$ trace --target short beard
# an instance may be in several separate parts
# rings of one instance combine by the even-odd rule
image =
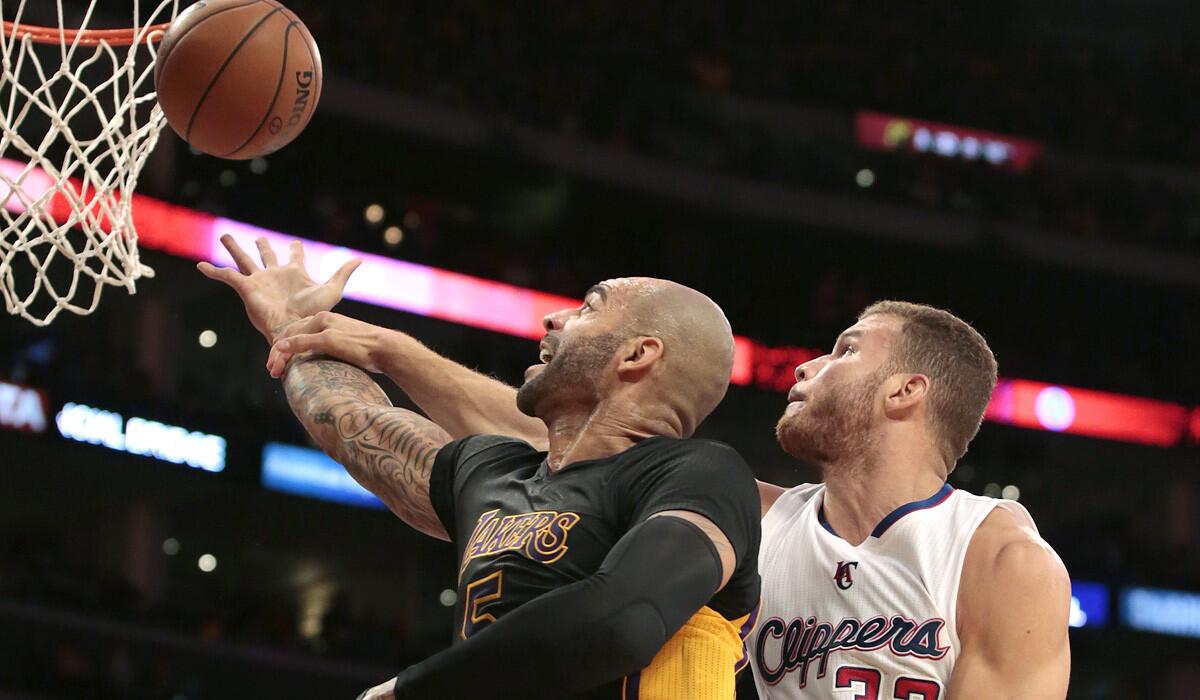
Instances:
[[[539,373],[521,386],[517,394],[517,406],[521,412],[532,417],[545,418],[547,412],[557,411],[556,406],[573,404],[592,407],[600,401],[603,373],[625,338],[615,333],[607,333],[587,338],[580,338],[560,346],[549,364]]]
[[[890,373],[885,367],[866,377],[844,387],[835,387],[822,393],[822,397],[809,403],[797,415],[781,417],[776,427],[777,440],[786,453],[798,459],[821,466],[846,460],[869,450],[869,433],[875,395],[881,383]]]

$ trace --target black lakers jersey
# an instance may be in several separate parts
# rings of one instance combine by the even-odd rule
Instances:
[[[744,640],[753,625],[760,589],[757,565],[760,534],[759,499],[751,471],[735,450],[723,444],[704,440],[654,437],[611,457],[574,463],[554,474],[545,463],[546,454],[517,439],[495,436],[473,436],[449,443],[438,453],[431,478],[431,502],[457,550],[459,569],[454,639],[457,643],[534,598],[593,575],[611,549],[629,529],[657,513],[672,510],[690,511],[707,517],[723,531],[735,549],[737,565],[728,583],[660,650],[650,667],[581,696],[577,700],[733,700],[735,675],[746,663]]]

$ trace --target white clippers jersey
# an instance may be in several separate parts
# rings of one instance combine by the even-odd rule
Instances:
[[[762,603],[757,624],[749,644],[756,682],[761,700],[828,698],[842,700],[943,700],[960,646],[956,630],[956,605],[963,559],[976,528],[995,507],[1003,506],[1032,528],[1033,523],[1025,509],[1014,502],[976,496],[947,485],[927,499],[902,506],[885,518],[865,541],[855,548],[834,534],[820,513],[826,487],[809,483],[783,493],[764,518],[760,556]]]

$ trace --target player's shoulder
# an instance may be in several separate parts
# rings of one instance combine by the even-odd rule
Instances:
[[[639,473],[680,473],[703,479],[711,475],[722,474],[744,480],[749,484],[753,484],[753,474],[745,460],[735,448],[719,441],[697,438],[677,438],[666,436],[659,436],[640,444],[634,459],[629,460],[627,474],[633,476]]]
[[[465,437],[460,440],[467,448],[474,452],[478,452],[497,447],[504,447],[529,452],[537,452],[536,448],[523,439],[516,437],[492,434],[477,434]]]
[[[524,440],[509,436],[480,434],[464,437],[447,444],[442,450],[460,467],[468,463],[488,462],[512,457],[539,458],[542,453]]]
[[[824,491],[824,484],[820,483],[803,483],[784,490],[781,496],[790,499],[807,502]]]
[[[754,512],[757,520],[758,494],[753,474],[746,462],[734,448],[717,441],[693,438],[681,439],[660,435],[643,442],[625,452],[609,472],[610,487],[620,502],[643,502],[648,498],[704,498],[741,503]]]
[[[1041,590],[1048,586],[1055,588],[1066,587],[1069,591],[1069,578],[1063,562],[1037,531],[1027,510],[1010,501],[999,501],[982,521],[971,538],[963,568],[963,586],[968,589],[975,587],[1002,588],[1013,590]]]
[[[820,494],[824,488],[823,484],[817,483],[804,483],[790,488],[759,482],[758,486],[762,505],[762,512],[765,518],[767,514],[801,507]]]
[[[727,454],[737,455],[737,451],[731,446],[725,443],[711,439],[691,437],[683,438],[668,436],[654,436],[640,443],[648,450],[663,454],[692,455],[704,455],[709,454],[718,455]]]
[[[1064,630],[1068,613],[1071,587],[1068,573],[1062,561],[1032,526],[1032,521],[1011,509],[997,506],[988,515],[973,534],[962,569],[957,602],[957,631],[963,640],[986,640],[997,635],[1004,636],[1009,622],[1020,625],[1032,620],[1042,621],[1046,628],[1055,627],[1060,619]]]

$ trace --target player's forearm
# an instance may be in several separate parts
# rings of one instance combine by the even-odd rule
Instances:
[[[378,497],[398,516],[416,529],[436,537],[445,538],[445,532],[432,507],[429,494],[429,478],[437,451],[451,439],[439,426],[410,411],[393,407],[384,392],[364,371],[343,362],[323,357],[302,357],[292,361],[283,383],[290,406],[307,431],[325,452],[342,464],[355,480]]]
[[[410,336],[399,332],[391,332],[387,337],[377,360],[379,367],[435,422],[456,439],[474,434],[496,434],[521,438],[540,448],[546,444],[546,429],[542,421],[521,414],[516,405],[516,389],[500,381],[477,372],[438,354]]]
[[[407,669],[398,676],[394,692],[396,699],[489,697],[494,700],[558,700],[602,686],[646,668],[669,638],[714,595],[720,581],[720,562],[704,532],[694,524],[673,517],[652,518],[634,528],[614,547],[595,575],[538,597],[495,621],[467,640]],[[526,667],[530,658],[538,661],[537,673],[529,673]],[[731,653],[728,664],[737,662]]]
[[[391,402],[383,391],[365,372],[345,363],[327,357],[296,357],[283,379],[283,386],[290,406],[306,430],[325,452],[336,459],[343,457],[343,438],[338,427],[338,420],[344,416],[375,406],[391,407]]]

